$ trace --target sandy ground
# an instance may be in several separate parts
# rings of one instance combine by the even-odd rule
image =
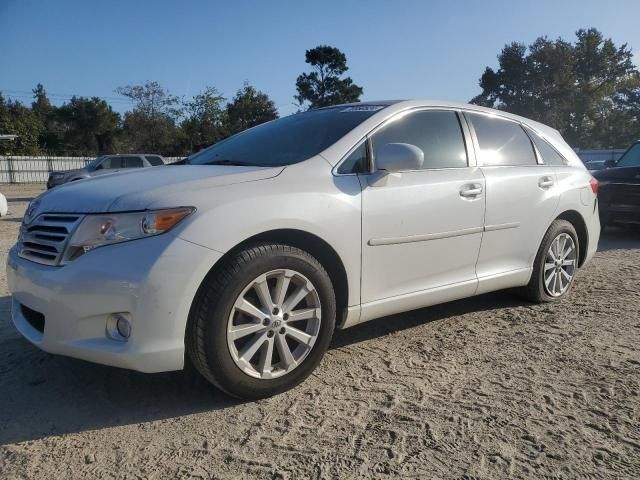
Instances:
[[[339,333],[318,370],[302,386],[275,398],[246,404],[228,398],[191,373],[141,374],[43,354],[21,338],[11,325],[5,275],[0,280],[0,478],[241,478],[381,478],[402,476],[420,478],[640,478],[640,233],[620,230],[604,235],[596,258],[580,273],[570,298],[557,305],[530,305],[502,292],[382,319]],[[13,215],[0,221],[0,259],[4,265],[7,250],[14,241],[25,205],[38,188],[3,187]]]

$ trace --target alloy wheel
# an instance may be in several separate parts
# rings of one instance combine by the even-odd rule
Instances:
[[[544,271],[544,286],[545,290],[550,296],[557,297],[561,296],[567,291],[571,284],[575,274],[577,263],[577,251],[575,243],[572,237],[566,233],[561,233],[552,241],[545,258]]]
[[[309,355],[318,337],[321,321],[321,306],[318,292],[310,280],[300,273],[289,269],[279,269],[262,274],[247,285],[235,302],[227,322],[227,342],[232,358],[237,366],[246,374],[256,378],[265,379],[277,378],[292,371]]]

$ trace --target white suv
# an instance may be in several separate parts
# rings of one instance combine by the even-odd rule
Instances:
[[[513,286],[533,301],[555,301],[567,295],[578,269],[595,253],[600,230],[597,205],[597,183],[556,130],[526,119],[476,106],[424,101],[403,101],[353,104],[308,111],[263,124],[218,143],[178,165],[144,169],[78,181],[44,193],[27,210],[18,240],[8,258],[8,278],[13,295],[12,314],[17,329],[30,341],[45,351],[145,372],[183,369],[186,354],[206,378],[229,394],[258,399],[293,387],[312,372],[329,346],[333,331],[383,316]]]

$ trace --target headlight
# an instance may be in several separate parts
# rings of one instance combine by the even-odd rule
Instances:
[[[107,245],[158,235],[168,231],[193,212],[196,208],[190,207],[181,207],[179,208],[140,212],[87,215],[76,229],[68,243],[63,258],[63,263],[73,260],[92,249]]]

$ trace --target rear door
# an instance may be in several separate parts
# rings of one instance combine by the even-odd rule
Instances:
[[[362,302],[365,303],[445,286],[466,289],[460,296],[474,293],[476,285],[475,265],[480,247],[484,214],[484,179],[480,169],[470,164],[465,141],[465,131],[469,140],[466,124],[457,112],[449,110],[422,110],[397,115],[370,136],[374,165],[376,152],[387,143],[408,143],[418,147],[425,153],[423,169],[400,172],[386,175],[381,182],[372,182],[372,175],[362,177]],[[359,146],[346,161],[349,165],[362,163],[363,149]]]
[[[537,156],[532,141],[519,123],[494,115],[466,112],[466,116],[472,126],[478,161],[486,181],[486,207],[483,238],[476,271],[481,284],[483,279],[507,273],[523,273],[530,268],[543,236],[554,215],[559,199],[556,174],[553,166],[543,165]]]

